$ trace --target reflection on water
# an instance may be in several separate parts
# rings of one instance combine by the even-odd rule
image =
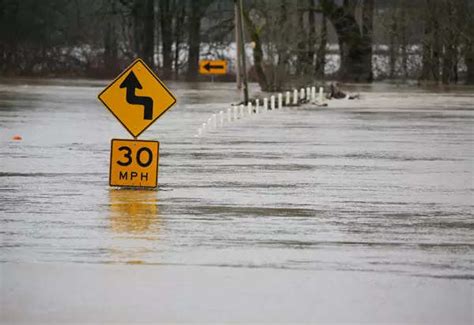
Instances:
[[[110,225],[114,232],[121,233],[139,234],[148,232],[153,225],[157,230],[159,227],[159,214],[157,192],[149,190],[117,189],[109,189],[109,213]]]
[[[145,190],[123,189],[111,188],[109,191],[109,215],[110,227],[113,233],[119,235],[112,243],[112,246],[108,248],[109,258],[115,262],[131,264],[142,264],[147,262],[147,256],[153,255],[153,248],[154,242],[158,240],[158,236],[160,229],[160,221],[158,204],[157,191],[153,190]]]

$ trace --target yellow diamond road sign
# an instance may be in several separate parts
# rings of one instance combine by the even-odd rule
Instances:
[[[99,98],[102,102],[121,123],[133,137],[137,137],[143,132],[152,124],[176,102],[175,98],[172,94],[160,80],[141,59],[137,59],[108,86],[99,94]]]

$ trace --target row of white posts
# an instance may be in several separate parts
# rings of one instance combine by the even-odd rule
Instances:
[[[212,114],[206,122],[202,123],[201,127],[197,131],[197,137],[200,137],[204,132],[222,127],[226,124],[230,124],[232,122],[254,114],[258,114],[272,110],[281,109],[285,106],[297,106],[303,102],[307,102],[315,104],[322,104],[324,101],[324,94],[322,86],[319,89],[319,95],[316,99],[316,87],[309,87],[305,88],[301,88],[299,92],[295,88],[292,95],[290,91],[285,92],[285,97],[282,93],[278,93],[276,97],[274,95],[270,96],[270,100],[267,98],[263,98],[262,107],[259,99],[255,99],[255,106],[249,102],[246,107],[244,105],[234,106],[226,111],[222,110],[217,114]],[[285,100],[283,104],[283,96]],[[293,98],[291,99],[291,94]]]

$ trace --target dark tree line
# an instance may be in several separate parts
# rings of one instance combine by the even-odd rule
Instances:
[[[471,84],[474,83],[473,75],[474,71],[474,49],[473,45],[474,37],[474,29],[473,2],[468,0],[446,1],[426,0],[427,4],[426,10],[424,14],[424,35],[422,40],[423,52],[423,67],[420,79],[425,80],[440,81],[445,84],[458,82],[459,77],[458,74],[460,61],[464,60],[466,67],[466,81]]]
[[[469,0],[244,0],[244,28],[250,79],[258,82],[263,90],[278,90],[289,86],[330,79],[357,82],[369,82],[376,78],[417,79],[421,82],[445,83],[474,82],[474,2]],[[235,39],[234,0],[0,0],[0,75],[112,77],[137,57],[142,57],[163,79],[208,80],[198,74],[198,60],[205,58],[232,59],[230,78],[235,72],[235,53],[229,50]]]
[[[197,64],[199,60],[202,29],[200,25],[212,0],[193,1],[189,0],[52,0],[45,1],[31,0],[0,0],[0,74],[5,75],[36,75],[45,76],[54,75],[110,77],[115,75],[135,58],[140,57],[155,69],[159,70],[161,76],[166,79],[177,78],[182,74],[191,80],[197,79]],[[219,1],[215,1],[215,7],[219,9]]]

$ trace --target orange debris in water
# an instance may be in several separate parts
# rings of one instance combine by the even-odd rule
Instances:
[[[13,136],[12,140],[22,140],[22,137],[20,135],[17,135]]]

